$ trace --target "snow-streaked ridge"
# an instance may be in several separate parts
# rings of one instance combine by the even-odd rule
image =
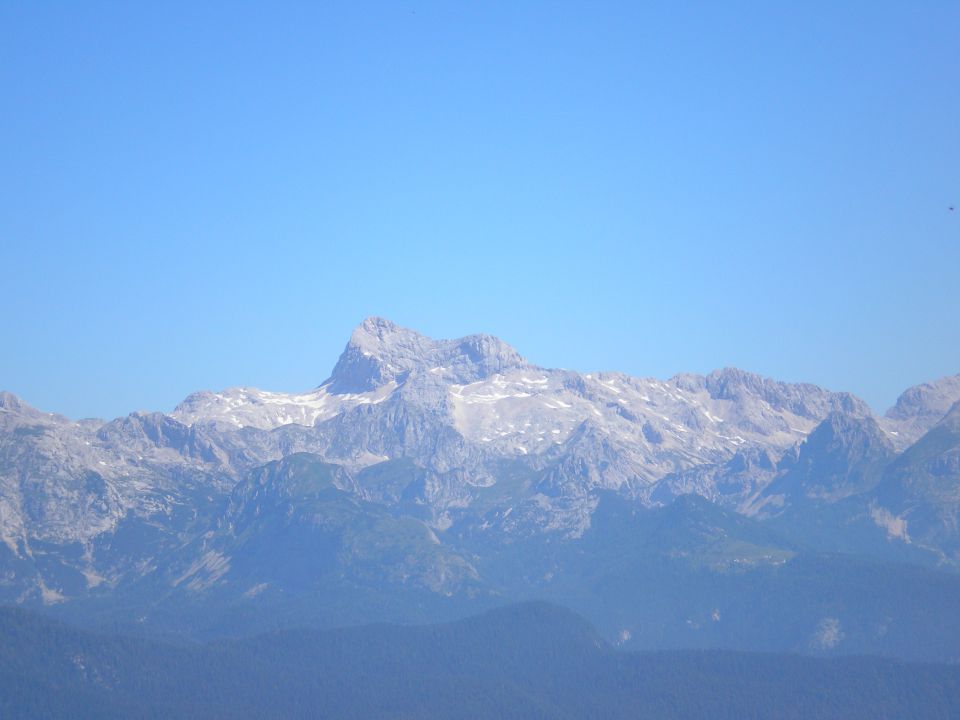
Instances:
[[[388,398],[398,385],[394,382],[389,382],[373,390],[362,393],[333,394],[325,386],[303,393],[289,393],[261,390],[254,388],[232,388],[218,392],[205,391],[192,394],[175,408],[170,416],[188,426],[198,424],[223,423],[239,428],[250,427],[267,430],[291,424],[311,426],[336,416],[348,409],[361,405],[381,403]]]

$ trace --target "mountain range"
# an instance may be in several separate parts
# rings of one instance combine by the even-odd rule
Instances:
[[[485,335],[437,341],[380,318],[368,318],[356,328],[328,379],[306,393],[283,393],[241,388],[191,394],[169,414],[137,412],[115,420],[74,420],[35,409],[10,393],[0,393],[0,600],[91,624],[119,624],[144,632],[214,637],[307,624],[319,627],[384,620],[403,622],[454,618],[513,600],[547,598],[583,612],[608,639],[630,647],[725,647],[813,652],[876,652],[918,659],[960,659],[960,630],[943,618],[960,610],[960,375],[909,388],[882,418],[852,394],[765,378],[736,369],[657,380],[612,372],[584,373],[534,366],[502,340]]]

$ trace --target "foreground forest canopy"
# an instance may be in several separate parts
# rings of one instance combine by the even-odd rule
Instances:
[[[655,718],[659,720],[862,719],[947,720],[960,714],[960,667],[864,658],[821,658],[717,651],[623,652],[610,647],[581,617],[546,603],[526,603],[449,624],[412,627],[378,625],[327,631],[288,631],[241,640],[182,646],[80,631],[17,609],[0,609],[0,716],[7,718],[328,718],[332,720],[372,718],[498,718],[572,720],[583,718]]]

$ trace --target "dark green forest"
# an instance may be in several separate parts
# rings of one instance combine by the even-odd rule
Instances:
[[[285,631],[247,639],[180,645],[84,631],[14,608],[0,609],[0,718],[405,718],[569,718],[746,719],[751,718],[946,719],[960,716],[960,667],[860,657],[817,658],[794,655],[702,651],[622,652],[610,646],[578,615],[546,603],[525,603],[453,623],[424,626],[375,625],[334,630]]]

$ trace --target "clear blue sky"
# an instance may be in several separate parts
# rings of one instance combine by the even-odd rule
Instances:
[[[960,2],[673,2],[107,3],[10,1],[0,4],[0,385],[40,408],[74,416],[118,416],[134,409],[170,409],[191,390],[243,385],[282,390],[304,390],[326,379],[354,324],[374,313],[440,338],[485,331],[502,337],[536,363],[585,370],[613,369],[656,377],[731,365],[787,380],[801,380],[856,392],[881,411],[908,385],[960,371]]]

